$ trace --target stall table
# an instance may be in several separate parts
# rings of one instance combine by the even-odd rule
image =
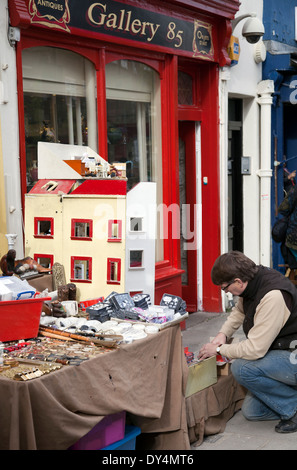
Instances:
[[[64,366],[59,370],[25,382],[14,381],[0,375],[0,449],[25,450],[62,450],[67,449],[93,428],[105,416],[125,410],[134,424],[140,427],[142,432],[154,435],[153,448],[172,450],[186,450],[190,448],[187,425],[185,398],[185,390],[188,371],[183,351],[180,326],[176,325],[129,344],[122,344],[119,348],[90,359],[77,366]]]

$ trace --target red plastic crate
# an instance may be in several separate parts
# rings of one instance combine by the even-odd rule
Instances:
[[[93,299],[82,301],[79,303],[79,307],[84,311],[86,310],[86,308],[95,304],[103,301],[104,299],[104,297],[100,297],[100,298]]]
[[[124,438],[125,434],[125,428],[126,412],[122,410],[121,412],[105,416],[95,427],[68,449],[69,450],[97,450],[109,445]]]
[[[52,300],[48,297],[46,298],[35,298],[20,300],[0,301],[0,341],[3,342],[12,341],[36,337],[38,333],[42,309],[42,305],[45,300]]]

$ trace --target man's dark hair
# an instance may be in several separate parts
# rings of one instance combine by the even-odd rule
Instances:
[[[244,282],[249,281],[253,279],[258,270],[258,266],[250,259],[242,253],[238,251],[231,251],[228,253],[223,254],[217,258],[213,266],[211,273],[211,277],[212,281],[215,285],[219,285],[230,282],[236,278],[240,279]]]

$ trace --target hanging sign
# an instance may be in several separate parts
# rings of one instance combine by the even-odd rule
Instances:
[[[79,34],[79,30],[87,31],[99,36],[107,36],[112,40],[127,40],[141,43],[159,49],[171,50],[175,53],[210,60],[214,60],[214,50],[212,34],[212,25],[197,18],[187,20],[171,16],[112,0],[103,0],[99,2],[91,0],[27,0],[31,23],[61,30],[66,32]]]
[[[238,62],[240,54],[240,48],[239,39],[236,37],[232,35],[229,42],[228,49],[228,54],[231,60],[231,66],[238,64]]]

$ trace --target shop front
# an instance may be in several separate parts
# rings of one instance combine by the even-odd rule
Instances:
[[[226,50],[231,31],[230,21],[240,6],[238,0],[199,2],[178,0],[141,2],[104,0],[100,2],[72,0],[10,0],[8,4],[12,32],[21,32],[16,44],[21,185],[22,198],[34,186],[38,177],[37,145],[39,141],[88,146],[110,163],[121,162],[126,164],[127,186],[128,191],[140,182],[155,182],[157,190],[157,218],[155,284],[155,303],[159,303],[164,292],[181,296],[187,302],[188,310],[221,311],[221,291],[210,282],[210,272],[213,262],[220,253],[220,222],[219,123],[219,67],[230,64]]]

